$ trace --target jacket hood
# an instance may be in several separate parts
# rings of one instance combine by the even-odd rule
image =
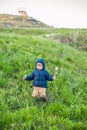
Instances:
[[[45,62],[43,58],[39,58],[36,62],[37,63],[35,64],[40,63],[43,65],[43,69],[45,69]]]

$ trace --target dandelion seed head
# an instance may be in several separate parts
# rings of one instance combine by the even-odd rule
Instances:
[[[55,70],[58,71],[58,67],[55,67]]]

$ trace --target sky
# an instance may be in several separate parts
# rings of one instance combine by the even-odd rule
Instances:
[[[63,27],[64,28],[87,28],[87,0],[0,0],[0,14],[4,14],[2,13],[9,14],[18,14],[19,16],[18,10],[21,9],[25,9],[30,17],[32,17],[41,21],[48,25],[59,28]]]

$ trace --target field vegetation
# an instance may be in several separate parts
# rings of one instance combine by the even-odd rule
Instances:
[[[0,29],[0,130],[87,130],[87,29],[49,29]],[[32,98],[31,95],[33,89],[32,86],[32,81],[29,82],[23,81],[23,76],[26,74],[30,74],[35,68],[35,62],[39,57],[44,58],[46,64],[46,68],[53,76],[55,72],[55,67],[59,67],[59,70],[55,81],[51,82],[48,82],[48,86],[49,86],[47,91],[49,100],[45,103]]]

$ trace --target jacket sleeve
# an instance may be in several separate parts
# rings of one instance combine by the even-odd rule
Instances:
[[[51,76],[48,72],[47,70],[46,72],[46,80],[52,81],[53,79],[54,81],[53,76]]]
[[[34,72],[32,72],[32,74],[28,76],[27,75],[25,80],[33,80],[34,78]]]

